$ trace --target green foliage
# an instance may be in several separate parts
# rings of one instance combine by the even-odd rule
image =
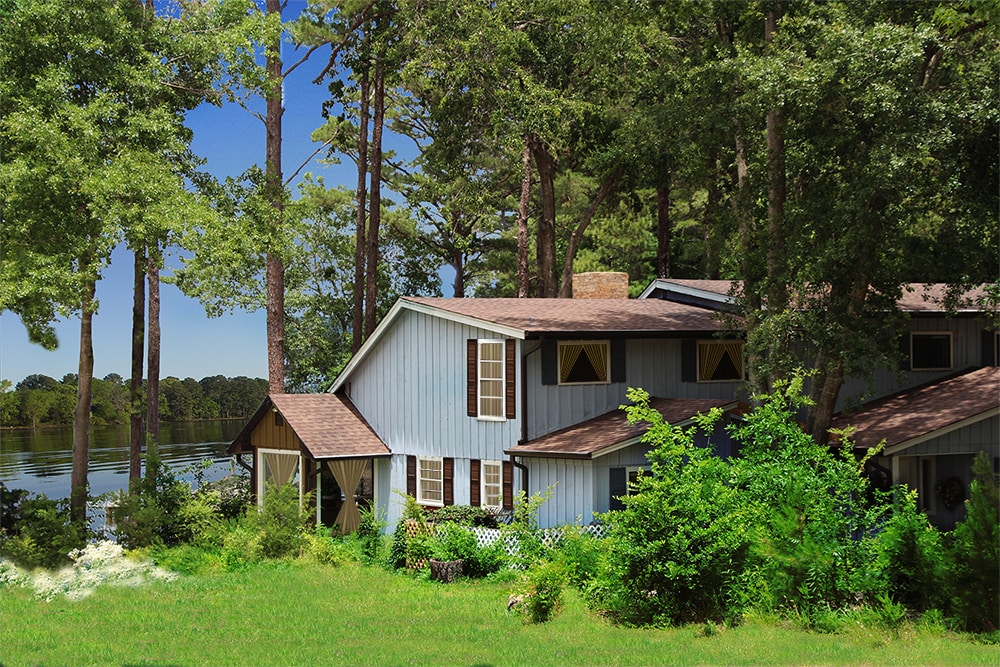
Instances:
[[[265,558],[273,559],[297,556],[305,543],[306,527],[310,514],[308,510],[310,498],[300,499],[299,490],[297,484],[285,484],[279,487],[269,483],[265,486],[263,506],[259,512],[248,512],[245,516],[246,525],[259,534],[261,555]]]
[[[566,572],[568,582],[581,591],[586,590],[590,583],[596,579],[601,572],[609,552],[611,541],[595,537],[581,530],[579,526],[563,526],[559,537],[553,558],[561,563]]]
[[[955,595],[953,602],[955,614],[965,628],[974,631],[995,631],[1000,629],[1000,584],[996,573],[1000,570],[1000,492],[987,455],[981,452],[976,455],[973,466],[975,478],[970,487],[970,498],[965,502],[966,516],[953,530],[951,547]]]
[[[535,623],[543,623],[552,619],[561,610],[563,591],[567,578],[566,571],[561,563],[554,561],[550,561],[537,564],[527,571],[523,579],[520,593],[521,601],[517,604],[517,608],[524,616],[526,622]]]
[[[223,519],[230,519],[240,516],[250,505],[253,499],[249,477],[245,475],[228,475],[218,480],[199,484],[199,491],[205,493],[211,500],[213,507]]]
[[[189,539],[196,532],[203,534],[200,528],[205,528],[206,513],[211,511],[201,502],[185,517],[181,510],[192,498],[190,486],[177,479],[173,471],[160,460],[155,448],[150,448],[146,458],[146,475],[136,482],[130,491],[119,491],[109,509],[109,514],[118,542],[130,549],[146,547],[161,543],[170,545]],[[186,519],[194,522],[191,527],[187,526]],[[196,525],[201,520],[202,526]]]
[[[373,564],[381,561],[383,542],[382,530],[387,526],[384,514],[379,512],[378,508],[374,506],[364,506],[360,508],[361,521],[352,538],[360,544],[363,563]]]
[[[633,494],[622,498],[624,509],[604,516],[611,528],[606,569],[590,589],[593,601],[614,619],[625,624],[666,624],[722,620],[740,611],[729,606],[749,556],[752,534],[748,527],[746,511],[738,489],[733,486],[730,464],[693,443],[697,427],[710,431],[716,415],[701,420],[700,426],[684,429],[664,423],[660,413],[648,407],[648,395],[640,390],[629,390],[629,397],[635,404],[625,409],[631,422],[645,421],[651,425],[643,440],[650,445],[651,474],[639,476]]]
[[[817,444],[795,421],[796,410],[803,405],[801,374],[776,384],[775,392],[763,398],[743,424],[731,429],[732,435],[743,444],[740,458],[734,464],[734,477],[747,516],[745,520],[753,536],[753,565],[766,583],[771,606],[804,612],[819,604],[838,608],[877,585],[870,579],[870,535],[888,506],[878,497],[868,506],[867,482],[863,476],[863,462],[855,459],[848,439],[838,452]]]
[[[480,506],[462,505],[448,505],[434,510],[429,516],[428,520],[438,523],[450,522],[466,526],[474,526],[497,527],[496,518]]]
[[[940,532],[930,524],[926,515],[917,509],[916,492],[900,489],[892,512],[879,531],[876,539],[877,567],[886,579],[887,592],[895,600],[909,608],[919,612],[945,608],[949,601],[950,573],[948,554]]]
[[[47,498],[44,494],[35,494],[19,489],[9,490],[0,482],[0,506],[2,510],[2,523],[0,527],[0,555],[24,567],[31,568],[52,568],[70,563],[69,552],[83,547],[88,536],[85,526],[71,520],[69,508],[65,500],[58,501]]]

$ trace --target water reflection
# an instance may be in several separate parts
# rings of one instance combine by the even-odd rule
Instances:
[[[39,429],[9,429],[0,431],[0,478],[8,488],[22,488],[54,498],[64,498],[69,496],[72,462],[72,431],[71,426]],[[163,462],[177,472],[182,479],[193,480],[193,474],[182,470],[206,459],[213,460],[203,477],[207,480],[215,480],[233,472],[233,462],[224,450],[243,426],[243,420],[207,420],[203,421],[161,424],[160,453]],[[128,484],[129,458],[129,430],[127,426],[93,426],[89,451],[89,479],[92,496],[126,488]]]

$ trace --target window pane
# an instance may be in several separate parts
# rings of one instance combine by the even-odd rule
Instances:
[[[559,343],[559,372],[560,382],[564,384],[603,383],[608,381],[609,342],[605,341],[582,343]]]
[[[913,334],[911,338],[912,360],[911,365],[912,369],[948,369],[952,368],[951,351],[951,336],[947,334]]]
[[[698,348],[698,381],[734,381],[743,379],[743,366],[742,359],[743,351],[741,342],[735,341],[731,342],[700,342]]]
[[[502,465],[498,462],[492,462],[484,461],[482,464],[482,505],[487,506],[498,507],[502,505]]]
[[[418,459],[418,501],[424,503],[431,503],[440,504],[443,500],[443,461],[434,459]]]

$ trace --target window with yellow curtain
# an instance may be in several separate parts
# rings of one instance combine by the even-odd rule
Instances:
[[[599,341],[559,342],[559,378],[560,384],[592,384],[609,382],[610,373],[609,364],[609,341]]]
[[[739,381],[744,379],[743,348],[743,341],[699,341],[698,348],[698,382]]]

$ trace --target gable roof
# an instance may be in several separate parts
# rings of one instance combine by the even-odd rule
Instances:
[[[575,458],[590,459],[602,456],[637,442],[648,429],[648,423],[629,424],[625,412],[617,409],[580,423],[567,427],[505,450],[506,454],[550,458]],[[666,422],[675,425],[685,425],[696,415],[717,407],[726,410],[734,410],[740,402],[729,399],[682,399],[652,398],[649,405],[662,414]]]
[[[717,280],[662,279],[655,279],[640,295],[640,299],[662,299],[709,308],[725,309],[735,305],[735,298],[731,295],[734,288],[741,288],[741,281]],[[948,312],[948,283],[909,283],[903,285],[902,296],[896,301],[900,311],[916,315],[923,314],[942,314]],[[987,295],[982,285],[965,291],[958,295],[952,311],[957,314],[971,314],[980,312],[979,302]]]
[[[296,435],[304,448],[315,459],[375,457],[390,456],[391,452],[348,399],[339,395],[326,393],[322,394],[270,394],[230,445],[229,452],[235,453],[251,447],[251,434],[264,417],[273,411],[277,411]]]
[[[336,392],[404,311],[413,311],[487,330],[509,338],[536,339],[548,336],[571,337],[669,335],[694,336],[701,334],[712,334],[723,329],[723,323],[713,311],[663,300],[614,299],[460,298],[402,297],[396,303],[340,374],[329,391]]]
[[[894,454],[914,445],[993,416],[1000,413],[1000,367],[985,367],[925,385],[900,392],[866,404],[857,412],[835,416],[832,428],[856,427],[853,437],[856,447],[863,448],[874,447],[885,438],[885,455]]]

